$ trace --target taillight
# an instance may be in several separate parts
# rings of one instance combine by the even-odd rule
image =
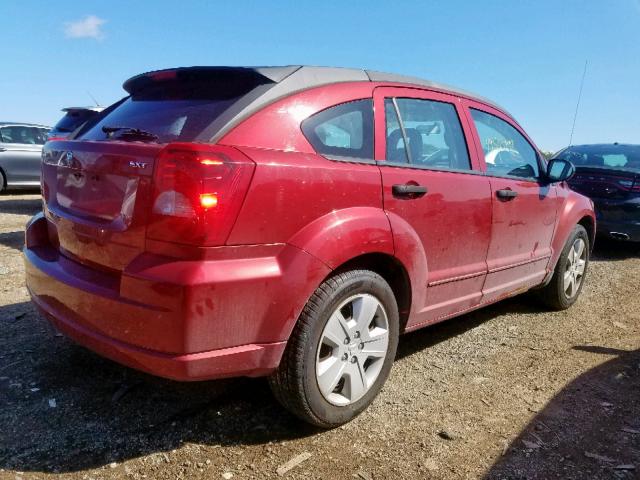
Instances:
[[[150,223],[147,230],[147,238],[172,242],[206,246],[223,245],[227,238],[238,214],[251,180],[255,166],[254,162],[232,147],[183,143],[168,144],[159,154],[155,162],[153,203]]]
[[[640,192],[640,179],[635,179],[635,181],[631,179],[620,179],[619,181],[618,179],[618,184],[624,188],[626,190],[634,192]]]

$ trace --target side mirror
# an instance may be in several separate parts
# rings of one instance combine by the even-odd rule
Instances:
[[[549,182],[554,183],[566,181],[570,179],[574,175],[576,170],[574,165],[570,162],[566,160],[560,159],[553,159],[548,162],[546,175]]]

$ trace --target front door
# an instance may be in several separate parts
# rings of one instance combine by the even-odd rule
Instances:
[[[471,138],[470,129],[466,121],[461,122],[458,97],[418,89],[381,87],[374,91],[376,118],[376,132],[385,132],[375,137],[377,142],[384,142],[384,147],[377,143],[376,155],[382,176],[384,205],[392,226],[404,222],[417,236],[425,251],[428,274],[427,284],[422,286],[426,291],[426,300],[419,310],[412,312],[408,327],[434,322],[479,304],[487,269],[486,256],[489,245],[491,228],[491,193],[489,181],[482,173],[473,147],[469,150],[467,140]]]
[[[489,107],[469,102],[468,116],[475,127],[477,150],[483,152],[487,177],[491,180],[493,212],[491,241],[487,257],[488,274],[483,290],[483,302],[487,302],[528,289],[543,280],[551,253],[551,245],[556,219],[556,187],[544,182],[543,165],[540,155],[520,130],[505,116]]]

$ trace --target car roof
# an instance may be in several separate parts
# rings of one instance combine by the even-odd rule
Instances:
[[[221,115],[217,119],[204,133],[202,140],[216,140],[249,116],[270,103],[295,93],[315,87],[338,83],[355,82],[371,82],[384,85],[411,86],[442,91],[465,97],[492,106],[514,119],[504,108],[485,98],[458,88],[424,79],[364,69],[297,65],[285,66],[251,67],[205,66],[181,67],[148,72],[132,77],[124,82],[123,87],[130,94],[147,85],[155,79],[162,80],[182,75],[186,77],[198,75],[237,75],[249,76],[262,87],[257,94],[245,95]]]
[[[66,107],[61,109],[61,111],[66,112],[85,111],[89,111],[100,112],[106,108],[102,106],[86,106],[84,107]]]
[[[613,143],[601,143],[587,144],[571,145],[565,148],[591,148],[612,147],[617,147],[640,148],[640,144],[636,144],[622,143],[615,142]]]
[[[18,126],[37,127],[50,129],[51,127],[44,125],[39,124],[35,124],[20,122],[0,122],[0,127],[9,126]]]

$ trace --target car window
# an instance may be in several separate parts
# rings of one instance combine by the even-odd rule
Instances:
[[[19,126],[8,126],[0,128],[0,137],[4,143],[30,144],[33,145],[43,145],[46,141],[47,129],[39,127]]]
[[[385,102],[386,139],[386,159],[391,162],[398,163],[408,162],[408,158],[405,147],[404,138],[397,115],[394,100],[386,97]]]
[[[385,100],[387,143],[387,160],[394,162],[408,162],[414,165],[437,169],[471,170],[471,166],[465,139],[460,122],[455,108],[452,104],[424,99],[398,98]]]
[[[610,145],[595,145],[573,146],[564,150],[557,155],[557,158],[568,160],[578,167],[594,167],[618,169],[640,169],[640,147],[631,145],[621,145],[614,144]]]
[[[324,110],[313,115],[302,122],[301,128],[305,136],[317,153],[325,155],[369,159],[373,159],[373,107],[371,98],[341,104]]]
[[[471,108],[471,113],[482,145],[488,174],[495,176],[510,176],[534,179],[539,178],[539,166],[537,152],[519,131],[507,122],[493,115]]]
[[[69,111],[58,121],[54,127],[54,131],[68,133],[72,132],[88,119],[96,116],[99,112],[88,109],[86,110],[73,110]]]

